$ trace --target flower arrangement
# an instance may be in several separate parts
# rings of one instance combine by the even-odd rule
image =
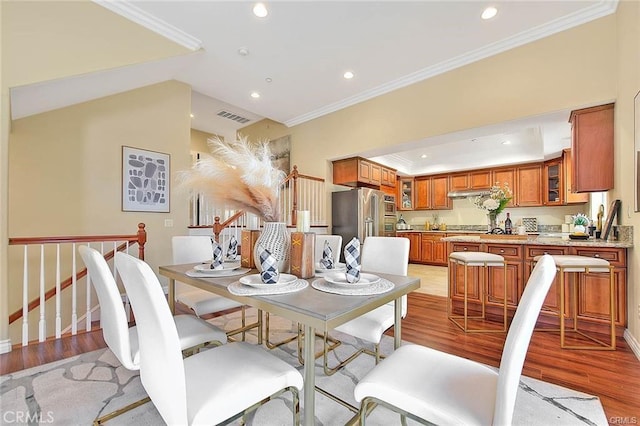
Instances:
[[[590,222],[590,221],[587,216],[581,213],[579,213],[573,216],[573,224],[575,225],[588,226]]]
[[[185,188],[205,194],[214,202],[224,203],[231,207],[242,209],[260,216],[266,221],[278,221],[278,197],[280,186],[286,175],[272,164],[271,153],[267,141],[262,141],[255,144],[250,143],[246,137],[242,137],[236,141],[226,142],[219,138],[214,138],[207,140],[212,156],[197,161],[190,170],[180,172],[178,176],[181,188]]]
[[[497,183],[492,186],[488,195],[475,197],[474,203],[477,207],[486,210],[492,215],[496,215],[503,211],[507,204],[512,198],[512,192],[506,181],[502,187]]]

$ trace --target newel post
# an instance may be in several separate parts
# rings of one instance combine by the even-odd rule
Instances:
[[[291,214],[292,222],[292,226],[296,226],[297,224],[298,197],[297,190],[298,192],[298,187],[297,187],[299,172],[295,164],[292,171],[291,176],[293,180],[292,189],[292,210]]]
[[[223,227],[220,223],[220,218],[221,217],[217,216],[214,219],[214,224],[212,225],[212,229],[214,236],[215,241],[219,243],[219,236],[223,229]]]
[[[139,259],[144,260],[144,250],[147,239],[147,234],[145,228],[146,225],[143,223],[138,223],[137,240],[139,253],[138,255]]]

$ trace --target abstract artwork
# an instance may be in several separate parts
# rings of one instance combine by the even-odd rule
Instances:
[[[123,146],[122,151],[122,211],[155,212],[170,212],[169,196],[170,166],[170,155],[163,153]]]

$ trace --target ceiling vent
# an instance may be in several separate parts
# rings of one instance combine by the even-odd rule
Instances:
[[[242,124],[249,122],[251,120],[245,117],[223,110],[222,110],[217,113],[218,116],[232,120]]]

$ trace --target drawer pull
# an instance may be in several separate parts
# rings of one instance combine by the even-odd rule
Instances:
[[[500,249],[500,253],[504,253],[505,252],[504,249]]]
[[[594,257],[598,258],[601,256],[599,254],[595,254]]]
[[[464,246],[463,251],[467,251],[468,249],[469,248],[465,247]]]

